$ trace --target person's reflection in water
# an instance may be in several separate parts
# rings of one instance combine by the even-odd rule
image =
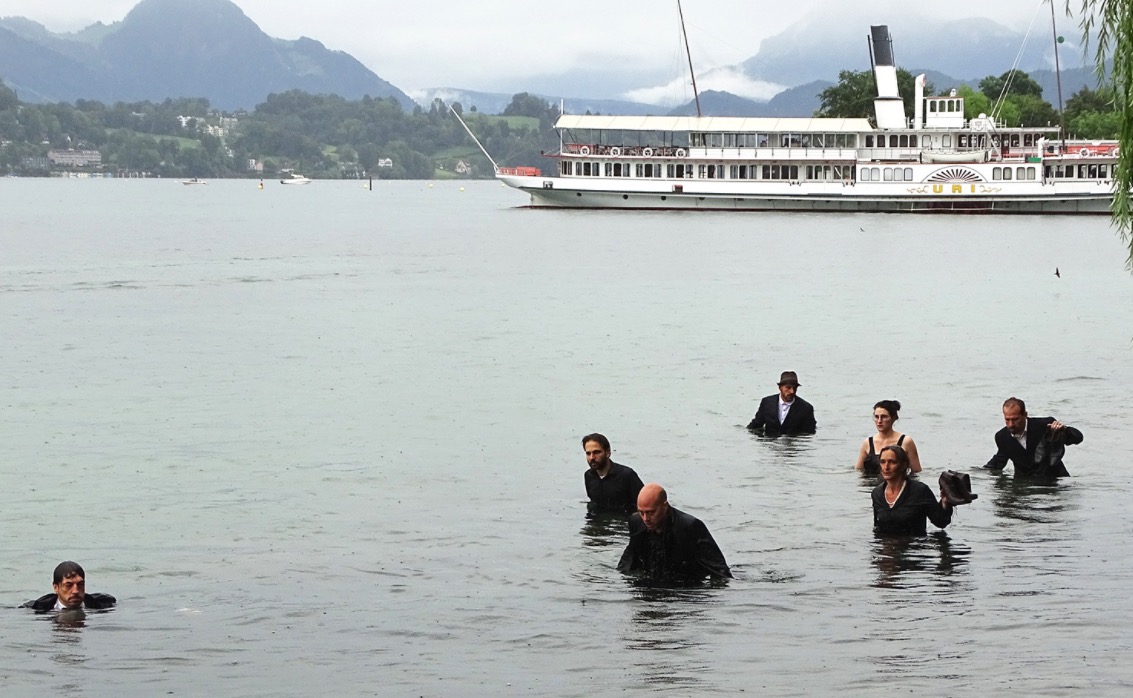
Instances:
[[[633,590],[633,612],[623,642],[628,663],[627,670],[640,677],[645,685],[669,689],[679,689],[682,695],[700,695],[712,692],[712,683],[717,677],[712,662],[694,658],[704,654],[705,640],[713,637],[712,625],[721,621],[720,590],[711,588],[673,589],[638,587]],[[691,654],[687,650],[701,650]]]
[[[991,479],[992,499],[993,508],[998,517],[1031,523],[1060,523],[1065,521],[1067,513],[1076,507],[1076,499],[1072,489],[1064,485],[1059,485],[1054,481],[1046,482],[1012,477],[1000,474]]]
[[[624,514],[606,513],[588,511],[581,532],[584,546],[592,548],[603,548],[623,545],[628,533],[628,516]]]
[[[876,535],[871,558],[879,573],[873,587],[903,589],[907,588],[930,589],[943,585],[948,591],[957,592],[958,575],[967,571],[970,548],[953,544],[945,532],[936,532],[927,536],[890,536]],[[965,577],[963,587],[968,585]]]

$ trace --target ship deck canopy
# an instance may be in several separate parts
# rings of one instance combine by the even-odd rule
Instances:
[[[599,131],[632,131],[700,133],[859,133],[876,131],[867,119],[863,118],[795,117],[789,118],[767,117],[719,117],[584,115],[563,114],[556,122],[555,129],[583,129]]]

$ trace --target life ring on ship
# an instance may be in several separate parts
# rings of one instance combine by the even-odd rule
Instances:
[[[1082,157],[1089,157],[1093,154],[1092,153],[1088,148],[1084,148],[1080,149],[1079,154]]]
[[[619,147],[615,146],[610,148],[609,154],[614,157],[617,157],[621,155],[621,151]]]
[[[678,157],[684,157],[686,156],[686,152],[683,148],[678,148],[675,152],[675,156]]]
[[[590,148],[587,146],[583,146],[579,149],[579,153],[584,156],[589,156],[590,154]]]
[[[642,154],[645,157],[650,157],[654,154],[652,148],[647,147],[643,149]]]

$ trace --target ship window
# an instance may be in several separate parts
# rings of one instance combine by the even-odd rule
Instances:
[[[874,137],[871,135],[866,135],[866,142],[865,147],[870,148],[874,147]]]
[[[1104,164],[1098,166],[1099,168],[1099,177],[1103,179],[1108,179],[1108,166]],[[1029,178],[1033,178],[1033,176]]]
[[[951,135],[945,135],[941,137],[941,147],[947,148],[951,146]]]
[[[573,168],[573,162],[569,161],[561,161],[561,170],[563,175],[571,175]]]
[[[1088,178],[1093,179],[1097,179],[1097,164],[1089,164],[1088,167]]]
[[[998,167],[993,168],[992,179],[997,181],[1002,179],[1002,168]]]
[[[1077,179],[1087,179],[1086,169],[1086,165],[1078,165],[1077,172]]]
[[[908,147],[908,135],[901,135],[899,141],[901,147]]]
[[[612,176],[612,163],[606,162],[604,165],[604,176],[608,177]]]
[[[893,181],[893,170],[890,168],[885,168],[883,171],[883,181]]]
[[[1003,179],[1006,181],[1010,181],[1012,178],[1012,168],[1008,167],[1003,167]]]
[[[644,169],[644,165],[639,163],[635,167],[635,177],[641,178],[645,176]]]

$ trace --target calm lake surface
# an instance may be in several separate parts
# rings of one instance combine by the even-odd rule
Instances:
[[[317,182],[303,188],[227,180],[190,188],[173,181],[0,179],[0,302],[3,424],[0,685],[3,695],[390,696],[761,695],[1129,695],[1133,690],[1133,515],[1129,506],[1133,369],[1133,278],[1123,268],[1126,251],[1105,218],[532,211],[523,195],[492,182],[395,183]],[[616,460],[667,486],[672,503],[706,521],[737,576],[727,587],[673,591],[637,589],[613,569],[626,540],[623,521],[586,521],[580,436],[595,430],[610,436]],[[850,469],[877,399],[903,402],[898,429],[915,436],[930,485],[943,468],[970,470],[979,500],[958,510],[948,530],[904,546],[873,539],[868,482]],[[1027,486],[977,468],[991,456],[1004,398],[1024,397],[1032,416],[1054,415],[1086,434],[1065,458],[1073,477],[1055,487]],[[85,565],[89,590],[116,594],[119,608],[72,627],[14,606],[49,591],[51,570],[65,558]],[[743,428],[782,370],[796,370],[820,423],[815,437],[768,440]]]

